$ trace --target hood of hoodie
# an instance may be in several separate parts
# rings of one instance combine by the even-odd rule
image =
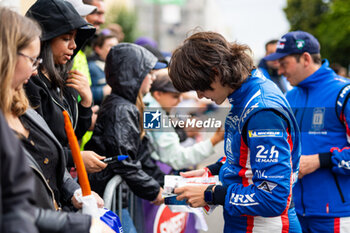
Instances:
[[[142,83],[146,75],[150,72],[157,62],[157,58],[150,52],[146,49],[142,47],[135,44],[125,43],[121,43],[111,48],[111,49],[107,56],[105,68],[106,80],[108,85],[112,88],[112,92],[132,102],[132,103],[136,103],[137,96]]]
[[[71,31],[77,29],[77,33],[75,41],[77,47],[74,51],[73,57],[79,51],[89,38],[93,36],[96,30],[80,16],[71,3],[61,0],[37,0],[31,8],[27,11],[26,16],[33,19],[38,22],[41,27],[42,31],[41,41],[47,41]]]

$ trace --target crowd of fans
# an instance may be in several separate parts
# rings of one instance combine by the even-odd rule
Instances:
[[[348,104],[349,81],[339,75],[345,75],[343,67],[321,60],[319,43],[312,35],[301,31],[291,32],[266,44],[266,55],[255,68],[247,46],[229,42],[216,32],[198,32],[188,38],[170,55],[159,51],[156,41],[143,36],[133,43],[125,43],[122,28],[116,24],[104,25],[105,4],[103,0],[37,0],[23,16],[8,8],[0,6],[0,169],[1,175],[0,232],[114,232],[104,221],[78,212],[83,207],[74,194],[80,187],[66,133],[62,111],[67,111],[82,149],[81,154],[97,204],[102,207],[106,185],[116,174],[122,178],[122,193],[116,197],[122,200],[122,216],[124,232],[149,232],[146,221],[154,221],[151,209],[163,204],[164,175],[179,174],[185,177],[219,175],[221,185],[202,185],[181,187],[174,190],[180,200],[185,199],[190,207],[200,207],[208,204],[224,206],[225,232],[350,232],[350,176],[349,130],[350,108]],[[232,106],[222,127],[214,130],[210,138],[202,141],[197,129],[188,129],[171,125],[165,130],[150,130],[145,127],[146,111],[151,109],[159,114],[176,118],[177,106],[189,106],[196,119],[217,109],[223,102]],[[223,140],[225,154],[217,157],[218,162],[201,169],[188,171],[215,153],[214,147]],[[128,193],[137,195],[136,202],[141,203],[136,218],[130,217]],[[103,160],[117,155],[127,155],[126,159],[108,165]],[[194,223],[189,221],[188,232],[195,232]],[[214,102],[200,101],[204,97]],[[90,48],[91,54],[84,53]]]

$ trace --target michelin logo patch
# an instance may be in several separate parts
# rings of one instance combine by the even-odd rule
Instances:
[[[147,129],[157,129],[161,128],[161,114],[159,110],[155,111],[145,111],[144,114],[144,128]]]
[[[279,130],[271,130],[265,129],[267,130],[249,130],[248,133],[250,138],[259,137],[283,137],[283,132]]]

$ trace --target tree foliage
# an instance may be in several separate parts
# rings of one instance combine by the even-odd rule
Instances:
[[[319,41],[321,45],[321,51],[322,57],[328,58],[331,63],[339,63],[346,67],[350,64],[350,0],[331,0],[327,1],[323,0],[288,0],[287,6],[284,10],[291,27],[291,31],[298,30],[306,31],[314,35]]]
[[[116,23],[120,25],[123,29],[124,35],[125,33],[124,42],[134,42],[136,38],[137,38],[139,33],[137,30],[137,16],[135,12],[131,9],[129,9],[125,6],[121,5],[115,5],[109,8],[108,10],[106,20],[106,24],[111,23]]]
[[[328,58],[332,63],[335,62],[339,63],[346,67],[350,64],[350,0],[334,0],[331,6],[331,10],[326,14],[322,18],[322,23],[317,27],[316,31],[321,43],[322,47],[322,54]]]
[[[314,33],[315,29],[321,22],[322,15],[329,11],[329,7],[327,3],[326,3],[321,0],[287,0],[287,6],[284,10],[286,14],[287,18],[290,23],[291,27],[291,31],[300,30],[306,31],[312,34]]]

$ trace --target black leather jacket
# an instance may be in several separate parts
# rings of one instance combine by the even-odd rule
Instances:
[[[130,104],[124,99],[114,94],[110,94],[106,99],[102,105],[92,138],[85,147],[101,155],[108,157],[116,155],[129,155],[129,159],[112,164],[102,171],[98,173],[90,174],[90,180],[92,188],[102,196],[106,183],[115,175],[120,175],[134,193],[138,196],[147,200],[152,201],[156,198],[159,191],[160,186],[157,181],[144,171],[140,159],[148,160],[151,154],[144,154],[143,140],[140,139],[140,132],[138,128],[139,117],[139,113],[135,105]]]
[[[140,46],[123,43],[112,48],[107,57],[105,70],[107,83],[111,86],[112,92],[104,101],[101,105],[94,131],[91,139],[84,148],[92,150],[101,155],[108,157],[116,155],[129,155],[128,159],[110,165],[101,172],[90,175],[91,187],[101,195],[105,188],[106,183],[116,174],[120,175],[134,193],[141,198],[152,201],[156,198],[160,188],[159,183],[151,176],[163,176],[163,173],[159,172],[159,168],[155,165],[152,169],[148,169],[154,165],[150,159],[150,154],[145,145],[149,142],[145,139],[141,139],[139,126],[140,118],[140,114],[136,106],[136,100],[142,81],[154,66],[157,60],[152,54]]]

